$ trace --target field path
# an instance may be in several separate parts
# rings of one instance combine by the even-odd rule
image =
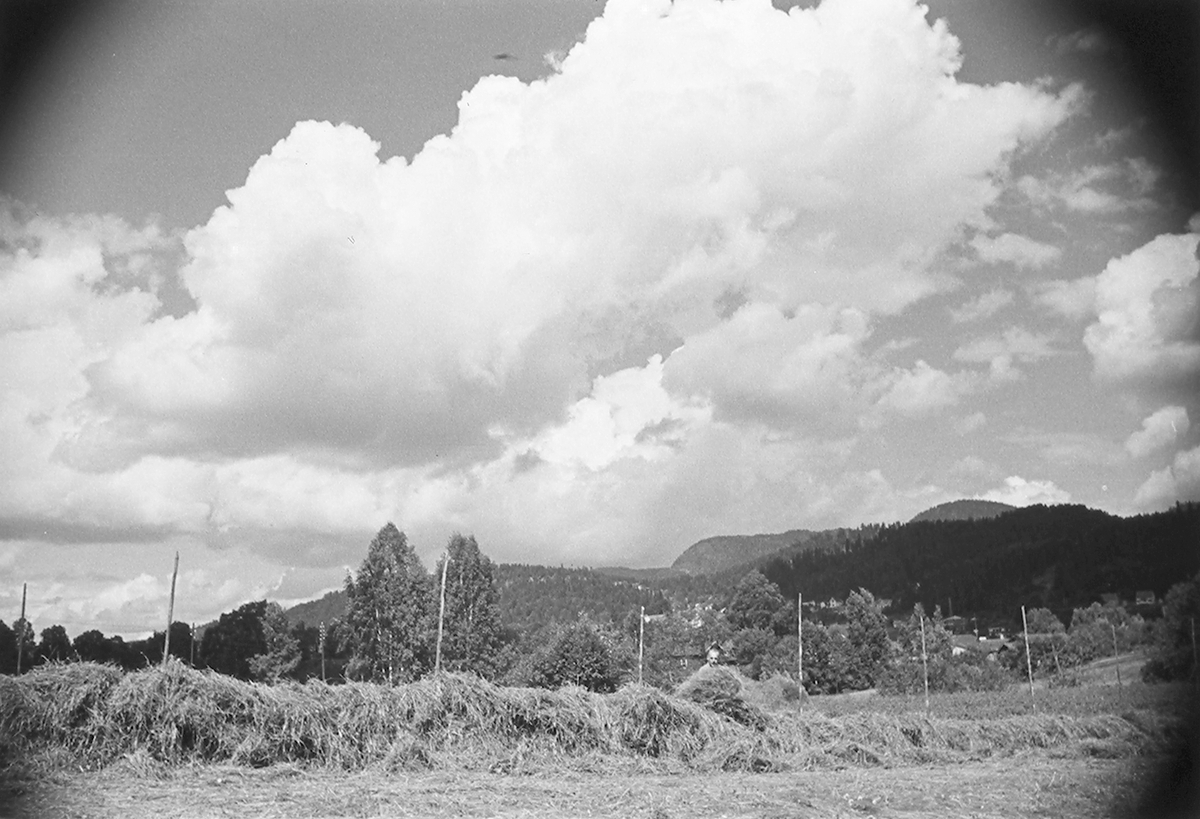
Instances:
[[[390,774],[375,772],[344,774],[282,766],[257,770],[219,766],[186,767],[147,775],[117,765],[95,773],[56,773],[47,779],[4,782],[9,800],[0,804],[0,816],[22,818],[117,817],[132,819],[168,819],[174,817],[262,817],[269,819],[321,817],[606,817],[664,819],[691,817],[842,817],[890,819],[1129,817],[1154,766],[1145,760],[1054,759],[1032,754],[953,766],[755,774],[609,775],[562,772],[534,776],[450,773]]]

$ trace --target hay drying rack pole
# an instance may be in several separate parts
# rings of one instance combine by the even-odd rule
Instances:
[[[639,629],[638,662],[638,685],[643,685],[644,636],[644,629],[646,617],[645,612],[645,606],[640,606]]]
[[[442,567],[440,590],[440,598],[438,627],[435,657],[435,674],[440,673],[443,636],[447,574],[450,557],[450,553],[448,549]]]
[[[23,649],[25,634],[28,624],[26,620],[26,612],[27,582],[23,584],[20,622],[20,629],[17,635],[17,654],[16,675],[19,676],[21,672]]]
[[[166,631],[164,638],[164,644],[162,664],[165,668],[169,657],[170,634],[174,608],[176,585],[179,562],[179,552],[177,551],[175,555],[170,591]]]
[[[803,710],[804,695],[803,678],[803,652],[802,637],[803,633],[802,618],[802,609],[803,603],[802,592],[798,592],[797,616],[798,634],[798,640],[797,644],[798,654],[798,674],[797,679],[799,708]]]
[[[1029,637],[1025,605],[1021,605],[1021,609],[1023,626],[1023,634],[1027,664],[1027,672],[1029,683],[1029,688],[1031,700],[1034,712],[1037,710],[1036,701],[1034,697],[1034,692],[1031,660],[1030,660]]]

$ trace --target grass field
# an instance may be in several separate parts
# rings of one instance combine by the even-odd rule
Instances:
[[[617,819],[682,819],[686,817],[831,817],[929,819],[1091,819],[1163,816],[1152,808],[1140,810],[1145,782],[1157,774],[1154,762],[1145,760],[1051,760],[1025,755],[1005,759],[940,767],[852,768],[835,771],[713,775],[597,774],[563,771],[539,777],[445,772],[397,774],[371,770],[348,775],[287,765],[258,769],[228,766],[184,766],[155,772],[122,763],[94,773],[64,772],[17,785],[25,790],[4,815],[17,819],[166,819],[170,817],[261,817],[265,819],[324,817],[500,817],[509,818],[610,817]]]
[[[42,668],[19,678],[0,678],[0,816],[575,816],[1071,816],[1128,815],[1153,770],[1163,765],[1187,738],[1188,688],[1181,686],[1086,686],[1036,691],[1034,714],[1027,689],[933,697],[928,716],[922,698],[863,695],[811,698],[802,704],[771,698],[744,678],[699,687],[708,693],[699,701],[633,685],[607,696],[571,688],[554,691],[498,687],[477,678],[449,674],[404,686],[253,685],[177,664],[131,673],[86,663]]]

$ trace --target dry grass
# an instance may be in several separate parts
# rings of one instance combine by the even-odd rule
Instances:
[[[568,771],[535,777],[438,771],[400,776],[373,769],[349,774],[284,765],[263,769],[213,765],[148,768],[144,775],[124,761],[97,773],[63,773],[54,779],[31,782],[18,798],[0,804],[0,816],[46,819],[86,816],[98,819],[160,819],[166,817],[254,816],[263,819],[307,819],[311,817],[502,817],[508,819],[581,816],[662,819],[698,816],[749,817],[904,817],[908,819],[1017,819],[1034,816],[1074,819],[1109,817],[1162,816],[1162,812],[1136,811],[1145,782],[1155,771],[1149,762],[1074,759],[1046,762],[1024,756],[950,767],[862,768],[777,775],[719,773],[663,776],[624,772],[602,776]]]
[[[500,687],[473,676],[449,674],[402,686],[304,684],[256,685],[174,664],[126,674],[107,667],[88,664],[49,666],[18,678],[0,678],[0,760],[39,759],[52,768],[208,764],[230,764],[244,768],[297,765],[310,769],[527,773],[564,770],[610,773],[809,770],[983,760],[1037,749],[1062,758],[1121,759],[1163,751],[1181,735],[1180,719],[1147,709],[1079,717],[1050,714],[1022,715],[993,719],[955,719],[870,710],[833,716],[807,706],[776,709],[769,714],[750,700],[768,703],[786,695],[756,686],[725,668],[699,673],[673,697],[648,686],[630,686],[607,696],[572,687],[556,691]]]

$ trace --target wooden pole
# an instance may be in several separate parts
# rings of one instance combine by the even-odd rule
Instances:
[[[443,565],[441,580],[440,601],[435,663],[435,674],[440,672],[444,623],[446,587],[448,567],[450,560],[450,554],[448,550]]]
[[[928,716],[930,709],[928,678],[927,655],[924,618],[922,612],[920,616],[922,657],[924,686],[924,698],[926,714]]]
[[[638,660],[638,684],[642,686],[643,680],[644,642],[645,606],[640,606],[639,629]]]
[[[803,631],[802,622],[802,592],[798,594],[798,617],[797,621],[798,627],[798,676],[797,681],[800,692],[800,701],[802,707],[804,690],[803,683],[803,652],[802,635]]]
[[[1022,615],[1025,650],[1027,662],[1027,670],[1031,700],[1034,702],[1034,709],[1036,712],[1036,702],[1034,699],[1034,693],[1032,671],[1029,644],[1029,637],[1027,623],[1026,610],[1023,604],[1021,610]]]
[[[21,672],[25,632],[28,627],[26,616],[27,583],[23,583],[20,623],[20,628],[17,637],[17,659],[16,674],[19,676]]]
[[[162,664],[165,666],[169,657],[170,635],[174,604],[179,561],[179,554],[177,550],[175,557],[170,592],[166,632],[164,639],[164,644]]]
[[[195,624],[193,620],[189,627],[190,641],[190,650],[189,665],[194,668],[195,666]]]
[[[322,682],[326,682],[326,634],[327,634],[325,621],[322,621],[320,627],[320,644],[319,646],[321,662],[321,676]]]

